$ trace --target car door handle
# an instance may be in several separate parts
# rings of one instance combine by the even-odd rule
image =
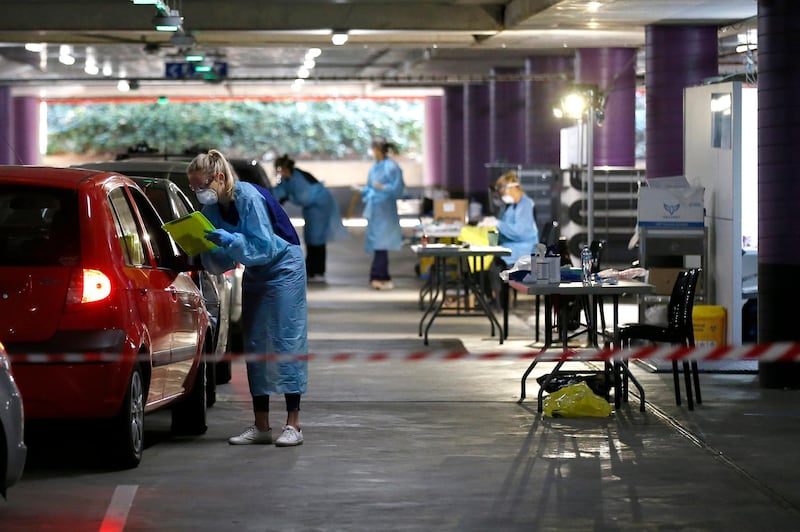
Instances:
[[[177,301],[178,298],[177,293],[177,289],[173,286],[171,286],[167,288],[167,290],[171,296],[173,301]]]

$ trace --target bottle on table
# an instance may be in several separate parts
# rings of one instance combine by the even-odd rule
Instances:
[[[581,253],[581,257],[582,279],[583,285],[591,285],[592,279],[592,271],[593,255],[588,245],[583,247]]]

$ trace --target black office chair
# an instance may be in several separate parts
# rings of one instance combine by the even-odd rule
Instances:
[[[559,223],[556,219],[543,224],[539,231],[539,242],[549,247],[555,245],[556,242],[560,242],[560,232]],[[539,342],[540,311],[541,299],[540,294],[535,296],[535,341]],[[514,296],[514,303],[516,306],[516,290]],[[564,248],[566,251],[566,239],[564,239]],[[564,260],[562,257],[562,265]]]
[[[615,347],[620,348],[630,345],[633,340],[640,340],[656,343],[667,343],[691,347],[695,345],[693,330],[692,314],[696,288],[701,272],[701,268],[695,268],[680,273],[675,281],[668,305],[668,322],[666,326],[639,323],[620,325],[617,336],[613,340]],[[702,403],[697,362],[684,362],[682,364],[686,389],[688,410],[694,410],[693,387],[697,405]],[[677,360],[672,363],[676,402],[677,405],[681,405],[679,370]],[[627,386],[624,386],[623,397],[627,397]]]

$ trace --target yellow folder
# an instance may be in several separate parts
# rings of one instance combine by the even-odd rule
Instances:
[[[212,231],[216,228],[200,211],[196,211],[177,219],[163,224],[162,228],[169,233],[179,246],[190,256],[194,256],[206,251],[209,251],[216,248],[216,244],[208,241],[205,237],[207,231]]]

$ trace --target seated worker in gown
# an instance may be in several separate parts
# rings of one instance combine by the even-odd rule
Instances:
[[[496,228],[499,234],[498,244],[511,250],[511,255],[496,258],[489,270],[490,284],[492,291],[492,298],[495,302],[499,301],[501,282],[499,275],[501,271],[511,268],[519,258],[534,253],[536,245],[539,241],[538,229],[535,222],[533,200],[522,190],[518,176],[515,172],[511,171],[504,174],[497,179],[495,186],[495,190],[502,200],[504,207],[496,222]]]

